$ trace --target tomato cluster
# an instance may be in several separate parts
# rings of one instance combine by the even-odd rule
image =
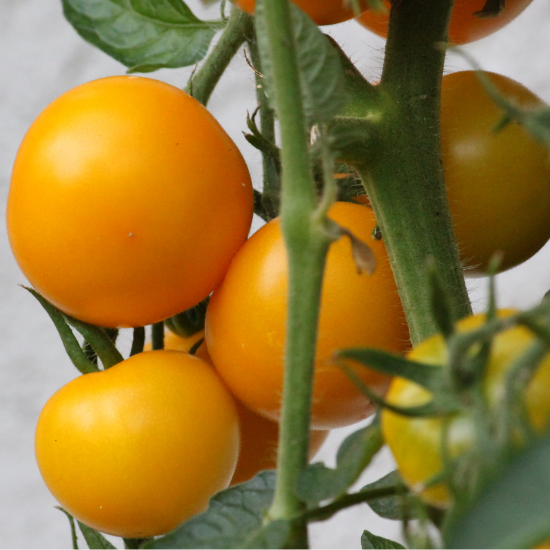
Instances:
[[[186,339],[167,331],[164,350],[141,352],[105,370],[78,377],[54,394],[41,412],[36,431],[36,458],[45,483],[66,510],[91,527],[110,534],[138,538],[163,534],[205,508],[211,496],[230,485],[243,482],[276,463],[285,353],[288,260],[279,218],[274,218],[247,240],[253,212],[253,190],[247,167],[236,146],[205,108],[181,90],[148,78],[127,76],[100,79],[72,89],[48,106],[30,128],[21,145],[14,166],[7,208],[8,232],[13,253],[32,286],[65,314],[102,327],[138,327],[163,321],[210,297],[204,330]],[[514,123],[493,134],[501,115],[471,70],[445,76],[442,87],[441,134],[449,203],[462,260],[469,273],[484,274],[495,251],[504,252],[501,270],[518,265],[537,252],[550,237],[550,167],[547,152]],[[410,350],[409,331],[383,240],[378,237],[375,213],[366,198],[333,204],[327,216],[369,247],[378,265],[373,275],[359,271],[353,255],[351,240],[344,236],[330,245],[323,279],[314,374],[309,457],[313,457],[333,428],[350,425],[371,415],[375,407],[334,361],[334,352],[342,348],[372,347],[400,354]],[[412,419],[384,410],[382,428],[405,481],[414,488],[442,470],[440,419]],[[507,2],[505,14],[497,21],[470,19],[478,4],[457,0],[449,35],[454,42],[467,42],[497,29],[522,10],[530,1]],[[427,392],[410,382],[349,363],[363,383],[381,395],[390,387],[387,400],[402,407],[424,404]],[[489,401],[501,390],[503,372],[531,340],[519,328],[496,338],[486,378]],[[341,2],[295,1],[320,25],[351,19],[354,13]],[[546,427],[550,412],[538,395],[539,377],[546,384],[546,363],[529,388],[528,406],[534,428]],[[541,101],[519,84],[499,75],[489,75],[497,89],[523,106],[539,106]],[[437,366],[446,360],[442,336],[436,336],[412,350],[409,357]],[[471,443],[469,418],[457,418],[452,427],[451,453],[458,454]],[[440,485],[424,490],[421,496],[434,505],[448,504],[447,488]],[[384,20],[367,9],[361,20],[368,28]],[[480,316],[459,323],[459,331],[479,326]],[[418,462],[404,457],[412,444],[421,449]],[[244,11],[254,11],[254,0],[235,0]]]

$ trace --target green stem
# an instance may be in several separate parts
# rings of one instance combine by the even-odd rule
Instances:
[[[303,111],[291,18],[288,0],[264,0],[256,4],[256,17],[265,17],[266,36],[258,36],[269,49],[273,80],[276,88],[276,109],[281,129],[282,191],[281,224],[287,250],[289,266],[289,278],[283,398],[278,451],[277,477],[274,500],[269,513],[270,519],[295,519],[306,507],[296,494],[295,489],[299,475],[307,465],[311,402],[317,327],[323,270],[329,239],[323,232],[320,223],[312,221],[317,202],[308,151],[308,131]],[[308,546],[306,522],[302,519],[293,521],[288,548],[304,548]]]
[[[268,155],[262,151],[263,173],[263,186],[261,202],[266,212],[279,212],[280,204],[280,177],[277,160],[272,156]],[[274,113],[268,103],[264,88],[263,77],[255,72],[256,94],[259,105],[260,125],[261,132],[264,138],[270,143],[275,143],[275,120]],[[261,61],[255,39],[248,42],[252,65],[257,71],[261,73]]]
[[[249,15],[238,8],[233,7],[226,26],[218,41],[197,72],[189,81],[186,91],[204,105],[206,105],[216,85],[232,59],[240,47],[252,32],[253,28],[253,18]]]
[[[439,279],[449,296],[452,315],[457,319],[472,313],[465,285],[447,200],[441,157],[439,123],[441,81],[445,51],[436,44],[447,41],[447,31],[454,0],[440,0],[434,3],[423,0],[407,0],[394,3],[391,14],[384,66],[380,88],[383,99],[383,116],[380,122],[378,153],[372,163],[358,168],[375,212],[388,253],[409,326],[413,344],[416,344],[438,331],[431,312],[429,281],[424,268],[428,259],[432,257]]]

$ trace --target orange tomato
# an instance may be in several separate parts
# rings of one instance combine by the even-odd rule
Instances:
[[[314,22],[320,25],[329,25],[339,23],[351,19],[356,15],[353,10],[346,6],[344,0],[292,0],[295,4],[312,18]],[[255,0],[235,0],[235,4],[244,11],[253,15],[255,7]],[[367,10],[367,5],[363,0],[362,8]]]
[[[340,348],[364,346],[402,352],[409,347],[408,330],[383,242],[374,240],[371,235],[376,223],[373,211],[365,206],[349,203],[335,203],[328,216],[347,228],[357,237],[370,245],[377,259],[378,267],[373,275],[359,273],[353,259],[349,239],[343,238],[331,245],[327,259],[322,292],[313,396],[312,429],[330,429],[354,423],[367,417],[372,411],[372,405],[333,361],[332,354]],[[235,257],[223,282],[212,295],[207,311],[205,332],[208,349],[216,368],[234,395],[257,413],[274,420],[279,418],[283,376],[287,288],[287,257],[279,220],[275,219],[264,226],[248,240]],[[365,368],[357,367],[357,371],[365,382],[378,391],[383,391],[389,382],[387,377]]]
[[[487,0],[455,0],[449,30],[449,41],[457,45],[464,44],[483,38],[499,30],[514,19],[530,4],[532,0],[506,0],[505,8],[499,16],[490,18],[480,18],[473,14],[482,10]],[[387,37],[389,14],[380,14],[372,10],[364,13],[357,18],[358,22],[371,31],[382,37]],[[385,4],[388,12],[391,6],[389,2],[385,0]]]
[[[203,511],[214,494],[228,486],[236,465],[239,449],[239,423],[234,401],[214,370],[202,360],[177,351],[154,351],[137,354],[107,370],[78,377],[56,392],[46,404],[39,418],[35,438],[36,457],[41,474],[48,488],[63,507],[86,525],[108,534],[133,538],[149,537],[167,532],[195,514]]]
[[[51,103],[32,124],[22,142],[15,161],[7,205],[8,234],[14,256],[27,279],[45,297],[63,311],[79,319],[105,327],[132,327],[154,323],[187,309],[206,297],[221,281],[233,255],[247,238],[253,214],[253,195],[249,173],[240,152],[216,120],[199,102],[175,87],[153,79],[132,76],[115,76],[92,81],[70,90]]]
[[[444,76],[442,83],[441,110],[442,155],[450,210],[462,261],[466,268],[466,275],[484,275],[491,258],[496,251],[501,251],[503,255],[500,271],[516,266],[533,256],[550,238],[550,161],[547,148],[538,142],[523,128],[515,122],[498,132],[493,130],[504,115],[484,89],[473,71],[461,71]],[[525,87],[509,78],[493,73],[486,73],[500,93],[525,107],[537,107],[542,105],[542,101]]]

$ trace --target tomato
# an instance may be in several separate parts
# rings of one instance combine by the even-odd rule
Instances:
[[[458,45],[465,44],[485,37],[499,30],[514,19],[530,4],[532,0],[506,0],[506,5],[500,16],[488,18],[479,18],[475,14],[483,9],[487,0],[455,0],[449,30],[449,41]],[[359,23],[376,34],[385,38],[387,33],[389,14],[380,14],[370,9],[356,19]],[[390,10],[390,3],[385,0],[386,9]]]
[[[154,351],[138,354],[104,371],[78,377],[56,392],[46,404],[38,420],[35,441],[36,459],[46,485],[62,506],[82,522],[102,532],[123,537],[139,538],[161,534],[172,529],[191,516],[204,510],[210,497],[227,486],[234,472],[239,450],[239,423],[233,399],[213,369],[198,358],[176,351]]]
[[[292,0],[296,5],[312,18],[315,23],[319,25],[329,25],[339,23],[353,18],[355,14],[351,8],[345,6],[345,0]],[[248,13],[253,14],[255,7],[255,0],[234,0],[237,6]],[[367,5],[363,0],[361,3],[363,9],[367,9]]]
[[[255,476],[260,470],[274,469],[276,465],[279,425],[275,422],[258,415],[236,400],[236,404],[239,417],[241,439],[239,457],[230,485],[234,485],[248,480]],[[165,349],[188,351],[195,342],[191,343],[189,338],[183,338],[168,331],[165,336]],[[328,430],[312,430],[310,434],[310,460],[314,457],[328,436]],[[196,356],[209,364],[213,364],[204,341],[196,351]],[[202,332],[197,335],[196,342],[203,336]]]
[[[382,414],[382,428],[384,437],[393,454],[402,477],[412,490],[416,490],[442,471],[443,466],[441,453],[443,429],[443,421],[438,418],[409,418],[385,409]],[[504,396],[506,375],[516,359],[535,341],[532,333],[523,327],[513,327],[497,335],[493,340],[491,354],[483,384],[489,407],[494,407]],[[550,420],[550,402],[547,397],[550,384],[550,356],[546,356],[529,384],[526,393],[526,405],[531,424],[540,433],[548,427]],[[431,393],[414,383],[401,378],[394,378],[386,398],[389,403],[403,407],[421,405],[429,401]],[[458,414],[450,420],[448,439],[450,455],[455,457],[472,445],[474,437],[473,421],[464,414]],[[447,362],[447,349],[442,335],[436,335],[422,343],[409,353],[409,358],[438,368]],[[421,490],[420,498],[433,505],[446,508],[450,503],[449,491],[443,483]],[[461,320],[456,327],[459,332],[471,331],[481,326],[487,317],[483,314],[478,314]],[[510,310],[500,310],[499,316],[508,316],[515,312]]]
[[[461,71],[443,77],[441,124],[443,156],[449,204],[463,264],[468,268],[466,274],[483,275],[495,250],[500,250],[504,254],[501,271],[520,264],[536,253],[550,239],[550,163],[547,147],[535,141],[519,124],[512,123],[498,133],[492,132],[503,114],[484,90],[473,71]],[[541,100],[520,84],[506,77],[492,73],[487,73],[500,92],[526,107],[541,106]]]
[[[377,259],[378,267],[373,275],[359,273],[353,260],[349,238],[343,238],[331,245],[327,259],[322,292],[313,396],[312,429],[330,429],[355,423],[372,413],[372,405],[331,358],[336,349],[357,346],[370,346],[400,352],[408,348],[408,330],[383,242],[370,237],[376,222],[371,208],[351,203],[335,203],[328,215],[370,245]],[[287,288],[287,257],[279,220],[275,219],[264,226],[248,240],[234,258],[223,282],[213,293],[207,310],[205,332],[208,349],[216,368],[234,395],[255,412],[274,420],[279,418],[283,376]],[[388,384],[388,378],[366,368],[357,367],[357,371],[365,382],[382,392]]]
[[[221,281],[231,259],[247,237],[253,213],[253,193],[249,174],[242,156],[225,131],[201,104],[179,89],[159,81],[135,76],[115,76],[92,81],[66,92],[47,107],[32,124],[22,142],[15,161],[7,205],[8,234],[13,253],[26,278],[45,297],[63,311],[82,320],[105,327],[129,327],[150,324],[187,309],[206,297]]]
[[[201,339],[204,339],[204,330],[199,331],[192,335],[187,337],[182,337],[168,330],[166,330],[164,334],[164,349],[188,353]],[[144,346],[144,351],[148,351],[152,349],[152,342],[147,342]],[[200,358],[204,359],[206,358],[202,357]]]

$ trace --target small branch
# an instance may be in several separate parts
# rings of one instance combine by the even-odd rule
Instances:
[[[216,85],[232,59],[246,39],[252,33],[253,25],[253,18],[249,15],[236,7],[233,7],[230,14],[227,24],[220,38],[197,72],[190,79],[186,91],[204,105],[206,105]]]

